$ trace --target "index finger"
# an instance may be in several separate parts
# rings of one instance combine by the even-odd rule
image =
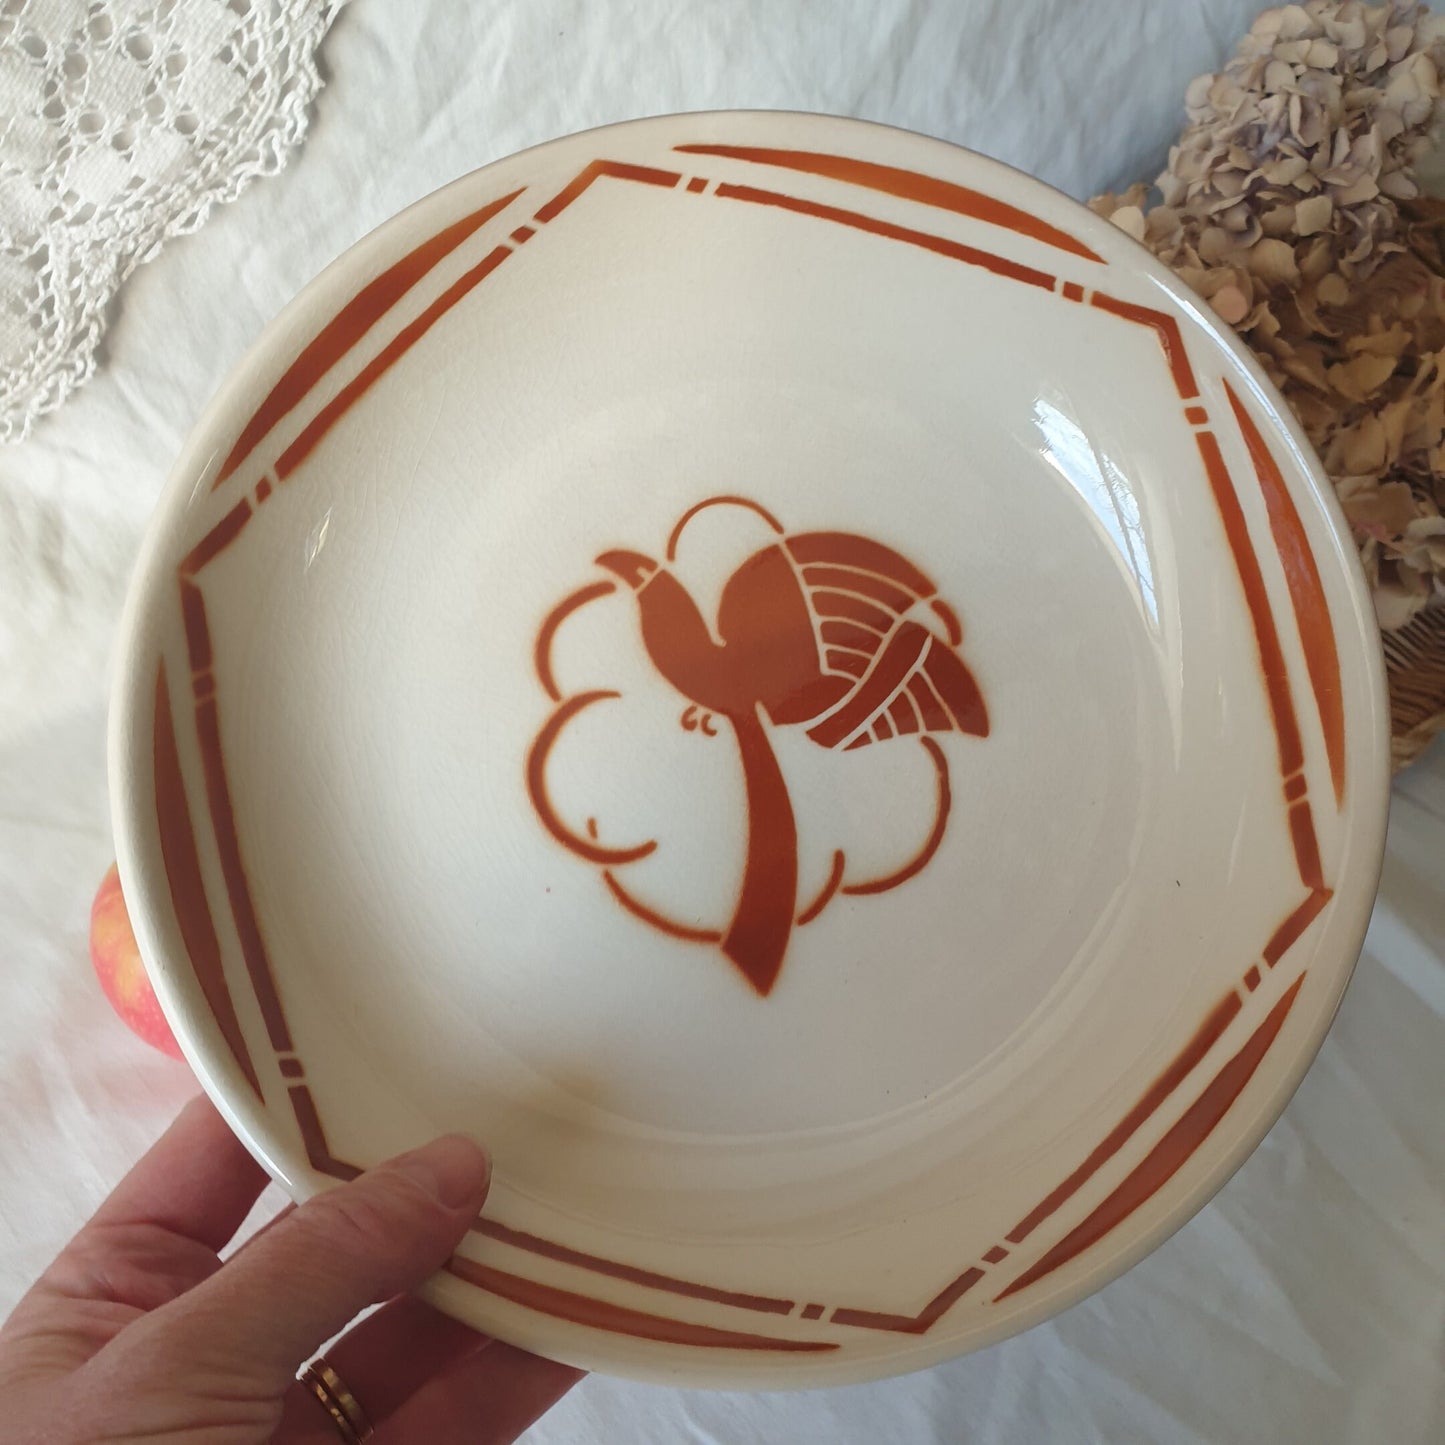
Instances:
[[[84,1229],[146,1223],[219,1251],[235,1234],[267,1182],[267,1174],[242,1145],[205,1095],[199,1095],[188,1103],[168,1129],[102,1203]]]

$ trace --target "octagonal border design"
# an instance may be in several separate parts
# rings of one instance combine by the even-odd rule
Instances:
[[[869,215],[778,191],[597,158],[412,318],[311,417],[272,464],[259,470],[247,463],[281,420],[305,404],[318,383],[439,264],[524,194],[524,186],[466,215],[408,253],[358,291],[299,353],[239,433],[213,484],[214,492],[244,470],[256,480],[179,563],[177,582],[210,825],[243,962],[308,1160],[316,1172],[345,1181],[361,1170],[333,1155],[282,1008],[247,880],[222,753],[213,649],[199,577],[237,539],[274,490],[294,474],[351,406],[439,319],[596,182],[605,179],[776,208],[917,247],[1100,310],[1153,331],[1194,435],[1245,597],[1278,748],[1283,800],[1304,898],[1292,907],[1256,958],[1131,1109],[1067,1177],[1012,1228],[912,1314],[797,1301],[713,1287],[611,1260],[479,1216],[472,1229],[498,1245],[664,1294],[780,1318],[923,1335],[980,1281],[1000,1270],[1041,1224],[1065,1205],[1191,1077],[1333,895],[1323,878],[1292,683],[1254,543],[1174,317],[985,250]],[[1172,1177],[1228,1112],[1277,1036],[1305,981],[1302,968],[1144,1158],[1089,1213],[991,1297],[1004,1300],[1057,1270],[1116,1228]],[[158,664],[154,722],[155,798],[162,855],[181,939],[203,995],[240,1073],[262,1102],[266,1093],[236,1013],[204,884],[163,659]],[[1248,409],[1224,378],[1233,415],[1253,464],[1293,607],[1338,802],[1344,793],[1344,725],[1337,646],[1318,568],[1278,465]],[[1027,212],[952,182],[852,158],[750,147],[679,146],[676,151],[822,176],[1008,229],[1081,261],[1103,261],[1083,243]],[[769,1351],[830,1351],[842,1342],[832,1338],[788,1338],[698,1324],[565,1289],[459,1255],[446,1267],[456,1278],[525,1307],[591,1327],[674,1344]]]

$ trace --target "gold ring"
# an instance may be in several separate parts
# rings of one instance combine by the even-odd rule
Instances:
[[[331,1419],[345,1445],[365,1445],[375,1432],[364,1410],[349,1389],[324,1358],[318,1357],[304,1368],[298,1377],[299,1382],[308,1389]]]

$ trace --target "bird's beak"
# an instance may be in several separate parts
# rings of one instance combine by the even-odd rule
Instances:
[[[598,565],[612,572],[634,590],[639,590],[658,570],[658,564],[644,555],[626,550],[617,550],[604,553],[596,559]]]

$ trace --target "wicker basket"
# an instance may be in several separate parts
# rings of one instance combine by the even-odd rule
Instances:
[[[1397,771],[1409,765],[1423,752],[1438,731],[1445,730],[1445,607],[1432,607],[1419,614],[1404,628],[1383,634],[1392,720],[1392,761]]]

